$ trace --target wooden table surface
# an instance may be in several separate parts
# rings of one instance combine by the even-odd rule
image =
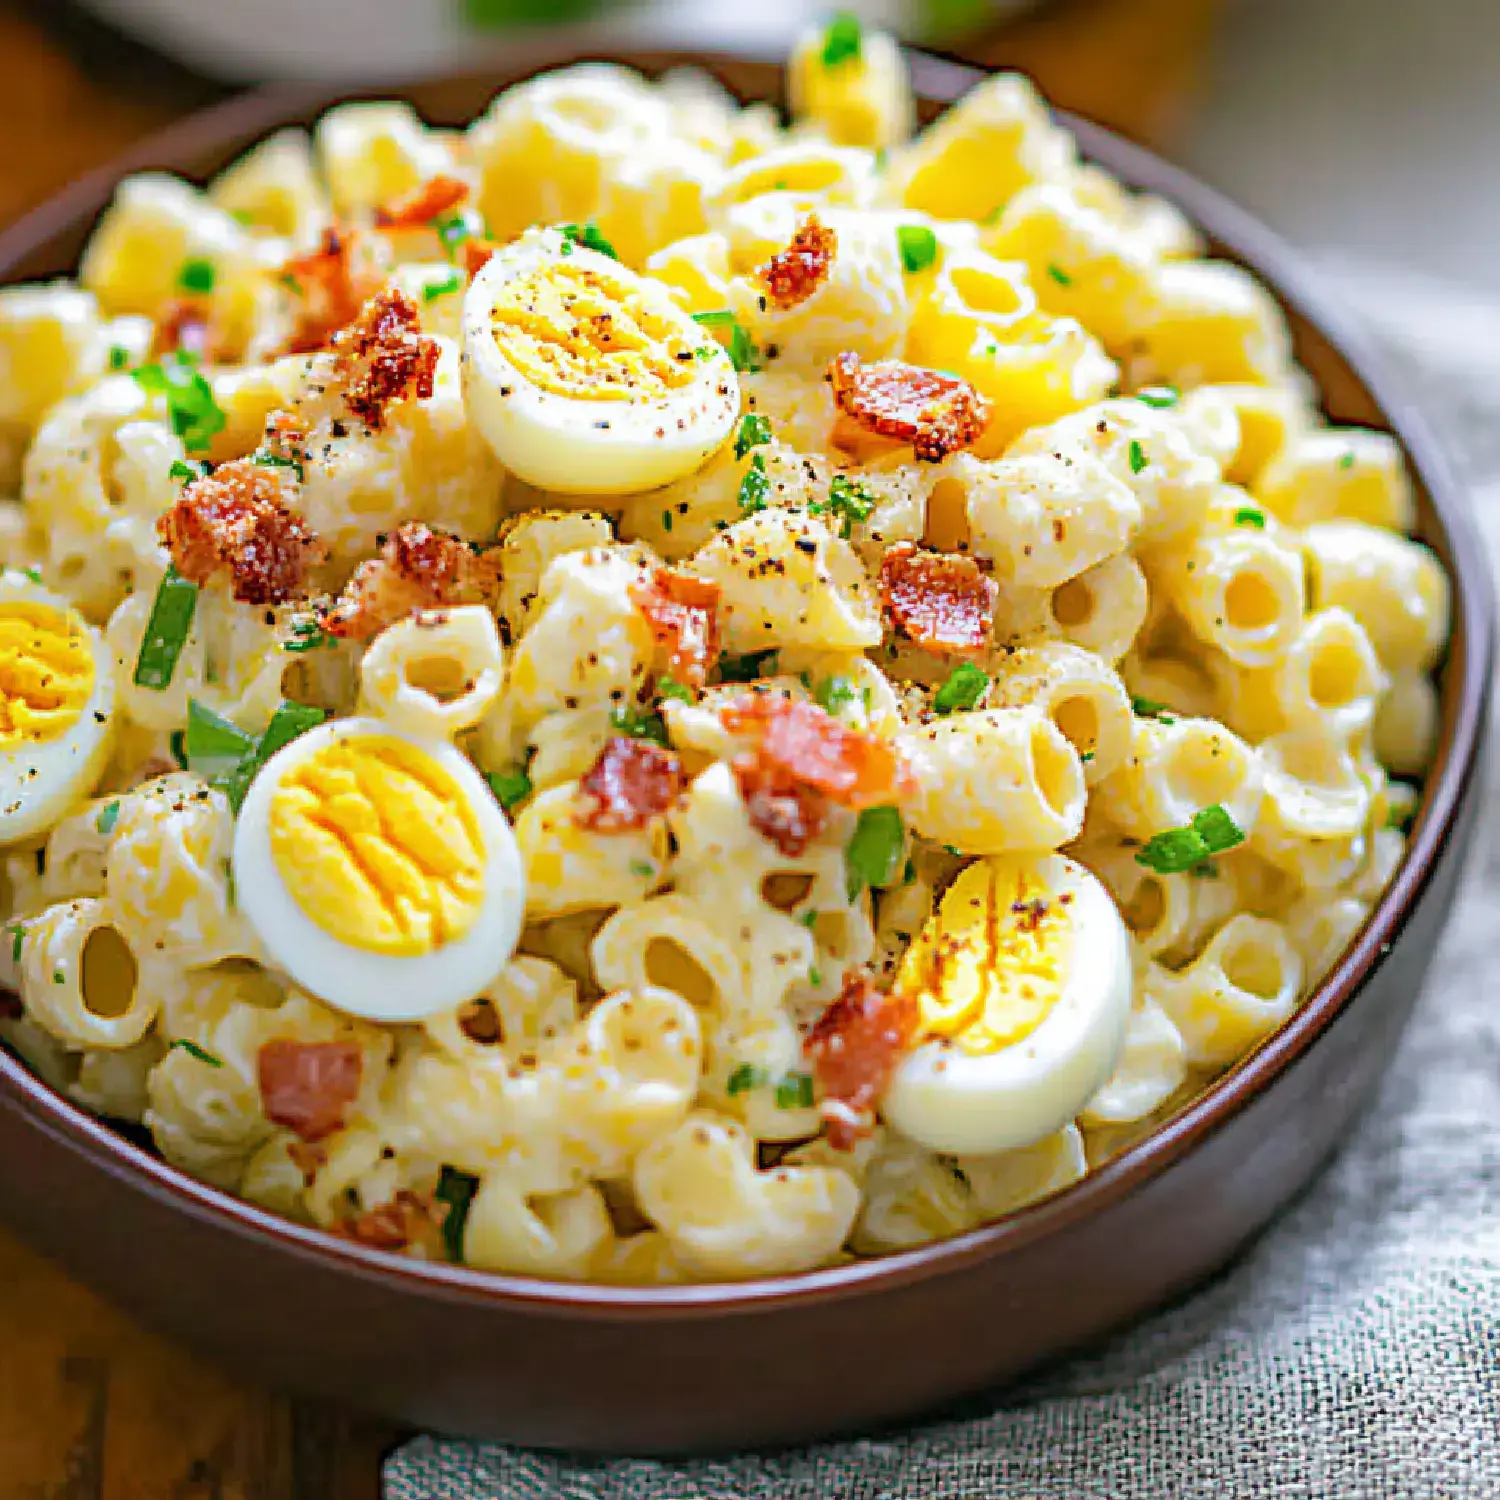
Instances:
[[[249,1385],[145,1329],[0,1231],[0,1500],[378,1500],[380,1458],[397,1436],[392,1428]],[[89,31],[61,25],[49,0],[0,7],[0,138],[7,146],[0,181],[0,223],[9,222],[68,181],[217,93],[211,84],[119,54]],[[1057,102],[1151,143],[1169,139],[1197,77],[1217,0],[1059,0],[1053,5],[972,50],[976,58],[1025,68]]]

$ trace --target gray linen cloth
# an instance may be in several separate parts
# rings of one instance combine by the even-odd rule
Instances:
[[[1008,1496],[1039,1500],[1489,1500],[1500,1495],[1500,966],[1494,959],[1500,912],[1500,834],[1491,811],[1500,793],[1500,771],[1487,786],[1486,813],[1460,903],[1408,1034],[1375,1103],[1333,1166],[1234,1267],[1192,1298],[1137,1325],[1097,1351],[943,1421],[895,1436],[715,1462],[595,1461],[421,1437],[396,1454],[386,1468],[386,1500],[905,1500]],[[1492,559],[1500,559],[1500,340],[1483,336],[1500,325],[1500,313],[1402,279],[1397,297],[1380,274],[1340,267],[1338,280],[1449,441],[1473,496]]]

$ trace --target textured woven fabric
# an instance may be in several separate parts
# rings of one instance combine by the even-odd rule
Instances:
[[[1500,836],[1488,815],[1453,922],[1412,1025],[1378,1099],[1333,1167],[1236,1266],[1187,1302],[1147,1320],[1099,1351],[947,1422],[923,1426],[895,1439],[832,1445],[715,1463],[593,1462],[430,1438],[414,1441],[388,1464],[386,1500],[901,1500],[1010,1496],[1044,1500],[1484,1500],[1500,1497],[1500,967],[1494,960],[1500,901]],[[1486,326],[1481,318],[1392,315],[1411,299],[1385,297],[1377,277],[1354,288],[1397,366],[1432,408],[1467,477],[1493,559],[1500,558],[1500,389],[1494,345],[1464,344],[1463,329]],[[1486,811],[1500,798],[1500,778],[1491,777]]]

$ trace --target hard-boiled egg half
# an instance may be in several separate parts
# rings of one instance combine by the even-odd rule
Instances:
[[[0,574],[0,845],[12,844],[45,830],[94,790],[108,762],[114,739],[114,667],[101,635],[66,601],[23,572],[8,569]]]
[[[921,1016],[918,1046],[900,1063],[882,1103],[882,1114],[895,1128],[931,1150],[968,1154],[993,1154],[1034,1143],[1069,1123],[1113,1072],[1121,1052],[1134,987],[1126,928],[1108,892],[1086,869],[1060,854],[994,856],[966,866],[905,956],[897,986],[917,998]]]
[[[550,491],[584,494],[623,493],[665,485],[695,471],[724,441],[739,412],[739,387],[732,362],[720,344],[673,301],[664,283],[640,275],[556,228],[532,230],[495,253],[473,280],[465,297],[463,320],[465,388],[469,415],[506,467],[529,483]]]
[[[248,788],[237,825],[233,858],[238,903],[273,959],[295,982],[339,1010],[379,1021],[406,1022],[448,1010],[487,988],[508,962],[520,932],[525,899],[523,866],[505,814],[472,764],[447,741],[411,736],[373,718],[333,720],[297,738],[272,757]]]

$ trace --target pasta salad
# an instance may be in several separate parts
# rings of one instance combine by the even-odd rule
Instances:
[[[1269,292],[1204,249],[1180,214],[1088,165],[1022,77],[991,76],[920,132],[899,47],[844,15],[808,30],[790,61],[790,123],[699,75],[581,64],[507,88],[466,130],[433,129],[402,103],[351,103],[264,141],[203,187],[157,172],[123,181],[70,281],[0,290],[0,655],[0,1038],[71,1100],[147,1133],[165,1160],[208,1183],[363,1245],[512,1274],[649,1285],[798,1272],[949,1237],[1061,1190],[1149,1131],[1286,1020],[1354,937],[1398,864],[1439,719],[1431,673],[1448,637],[1448,580],[1413,528],[1413,488],[1388,434],[1327,425]]]

